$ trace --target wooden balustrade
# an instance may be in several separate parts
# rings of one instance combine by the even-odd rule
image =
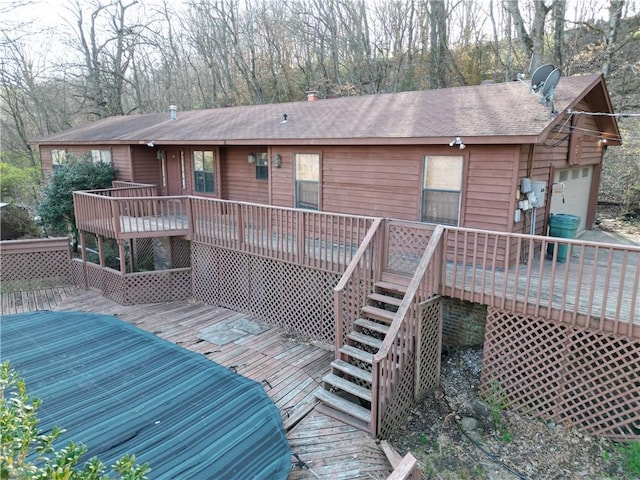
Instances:
[[[447,228],[445,233],[446,259],[442,266],[446,286],[443,291],[444,295],[509,310],[514,312],[560,320],[575,326],[585,326],[598,331],[608,331],[640,338],[640,247],[599,243],[572,239],[514,234],[458,228]]]
[[[443,261],[438,271],[442,278],[443,295],[532,315],[562,320],[571,324],[640,337],[640,302],[638,293],[640,282],[640,247],[603,244],[576,240],[448,227],[444,227]],[[113,189],[74,193],[77,226],[81,230],[117,239],[172,235],[188,236],[194,241],[293,263],[329,272],[342,273],[352,261],[376,219],[195,197],[170,197],[142,195],[152,186],[134,185]],[[385,223],[385,245],[380,254],[386,261],[376,267],[405,275],[413,269],[435,227],[393,220]],[[120,196],[122,192],[136,193],[128,198]],[[362,307],[355,299],[353,309]]]
[[[352,322],[358,317],[361,307],[365,304],[367,296],[371,291],[374,283],[379,278],[382,248],[383,243],[381,237],[383,219],[375,219],[348,266],[334,290],[334,310],[336,315],[335,324],[335,347],[337,356],[339,348],[343,345],[346,334],[352,330]]]
[[[107,237],[116,238],[117,227],[119,220],[115,215],[112,199],[108,196],[87,192],[73,192],[74,204],[74,211],[78,230],[90,232]]]
[[[154,192],[153,195],[157,195],[157,185],[153,184],[147,184],[143,183],[133,182],[114,180],[112,183],[112,189],[116,189],[131,188],[131,189],[140,188],[144,189],[147,188],[152,188]],[[148,196],[146,193],[142,196]],[[129,196],[135,196],[134,194]]]
[[[231,202],[190,196],[191,214],[194,220],[191,230],[192,240],[211,245],[234,249],[252,254],[296,263],[318,269],[338,273],[342,273],[353,257],[375,219],[368,217],[332,214],[238,202]]]
[[[189,235],[189,221],[190,201],[189,197],[179,196],[163,196],[161,197],[139,197],[113,198],[114,216],[118,218],[116,238],[136,238],[152,236],[159,233],[170,235]]]

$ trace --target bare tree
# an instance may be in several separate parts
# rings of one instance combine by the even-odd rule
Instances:
[[[441,0],[429,0],[430,36],[430,64],[429,76],[431,88],[441,88],[446,86],[445,74],[446,72],[446,61],[448,44],[447,27],[447,14],[444,2]]]
[[[604,39],[605,48],[602,62],[601,71],[604,75],[608,74],[610,69],[611,63],[617,40],[618,32],[625,0],[611,0],[609,7],[609,15],[607,27]]]
[[[125,4],[122,0],[116,0],[107,5],[95,0],[89,5],[90,9],[87,14],[84,5],[77,0],[71,11],[75,18],[76,47],[83,56],[82,67],[84,71],[81,84],[84,88],[83,96],[90,102],[92,114],[99,118],[125,114],[124,101],[124,88],[127,81],[126,77],[138,37],[139,25],[128,25],[126,18],[127,10],[139,2],[135,0]],[[127,113],[136,107],[127,108]]]
[[[548,13],[551,9],[551,6],[547,6],[544,0],[534,0],[533,22],[531,29],[531,33],[528,32],[520,11],[518,0],[507,0],[506,7],[512,19],[517,33],[518,39],[524,51],[530,59],[529,73],[533,73],[537,68],[543,64],[544,52],[545,21]]]
[[[554,40],[553,44],[554,58],[554,64],[559,68],[564,68],[564,59],[565,43],[564,39],[566,8],[566,0],[554,0],[552,7],[552,13],[554,24]]]

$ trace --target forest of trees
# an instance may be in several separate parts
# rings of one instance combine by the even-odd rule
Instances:
[[[187,0],[61,0],[49,7],[43,1],[11,0],[0,4],[0,57],[1,161],[31,175],[40,162],[27,140],[107,116],[164,111],[173,103],[182,110],[302,100],[308,90],[318,91],[321,97],[355,95],[477,84],[485,80],[514,81],[518,74],[529,75],[540,64],[553,63],[567,75],[599,71],[605,74],[616,112],[640,112],[640,19],[637,2],[630,0]],[[624,131],[639,133],[638,117],[620,121]],[[638,168],[638,151],[626,151],[631,169]],[[34,20],[47,8],[48,23]]]

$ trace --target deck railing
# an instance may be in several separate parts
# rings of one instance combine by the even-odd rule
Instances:
[[[382,247],[382,219],[376,219],[373,223],[334,290],[335,332],[335,339],[336,359],[339,354],[338,350],[343,344],[347,333],[351,331],[353,321],[357,318],[361,308],[366,302],[367,295],[371,292],[373,285],[379,278]]]
[[[577,326],[640,337],[640,247],[449,227],[444,227],[445,260],[442,265],[443,295],[535,316],[544,316]],[[74,193],[78,229],[117,239],[170,235],[188,236],[195,241],[341,274],[351,261],[374,221],[371,217],[352,216],[195,197],[144,196],[153,186],[129,185],[121,188]],[[404,275],[414,269],[434,226],[396,220],[385,222],[385,263],[377,268]],[[134,196],[121,197],[123,191]]]
[[[380,430],[382,421],[385,417],[387,407],[394,395],[398,395],[398,388],[406,368],[411,367],[410,363],[414,357],[416,350],[416,336],[418,328],[420,304],[432,297],[439,294],[441,290],[441,270],[444,226],[439,225],[435,229],[413,276],[402,301],[395,315],[379,351],[374,355],[372,370],[372,387],[373,397],[371,406],[372,410],[371,434],[376,435]],[[414,392],[404,392],[411,397]]]
[[[148,196],[157,195],[157,185],[153,184],[149,184],[133,182],[122,181],[114,180],[112,183],[112,189],[116,189],[120,190],[125,189],[131,189],[131,195],[121,195],[124,196],[137,196],[136,192],[141,191],[140,196]]]
[[[150,187],[134,187],[130,188],[73,192],[76,223],[78,229],[111,238],[122,239],[145,237],[160,233],[175,235],[187,235],[189,231],[189,197],[177,196],[144,196],[140,195],[125,197],[122,193],[148,193]]]
[[[337,214],[189,196],[157,196],[149,195],[156,187],[145,185],[135,185],[126,187],[80,192],[74,192],[75,213],[78,229],[111,238],[122,239],[169,235],[174,236],[187,236],[194,241],[295,263],[317,269],[341,274],[351,260],[375,219],[371,217]]]
[[[602,332],[606,331],[640,338],[640,247],[609,244],[561,238],[513,234],[458,228],[447,228],[445,232],[446,261],[443,265],[444,295],[509,310],[514,312],[560,320],[573,326],[585,327]]]
[[[337,273],[342,273],[351,261],[376,218],[333,214],[280,207],[276,207],[240,202],[234,202],[194,197],[190,197],[193,222],[191,229],[191,239],[200,243],[233,249],[255,255],[291,262],[321,270]]]

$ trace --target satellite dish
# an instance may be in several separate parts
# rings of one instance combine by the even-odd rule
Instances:
[[[555,70],[556,70],[555,66],[548,64],[540,66],[536,69],[532,77],[531,82],[531,89],[533,92],[537,92],[543,88],[550,74]]]
[[[551,113],[556,114],[553,102],[555,89],[560,79],[561,75],[561,71],[556,68],[549,75],[545,81],[542,92],[543,100],[546,103],[551,103]]]
[[[548,76],[545,81],[542,91],[543,98],[547,101],[552,100],[555,89],[558,83],[561,76],[561,72],[559,69],[555,68]]]

